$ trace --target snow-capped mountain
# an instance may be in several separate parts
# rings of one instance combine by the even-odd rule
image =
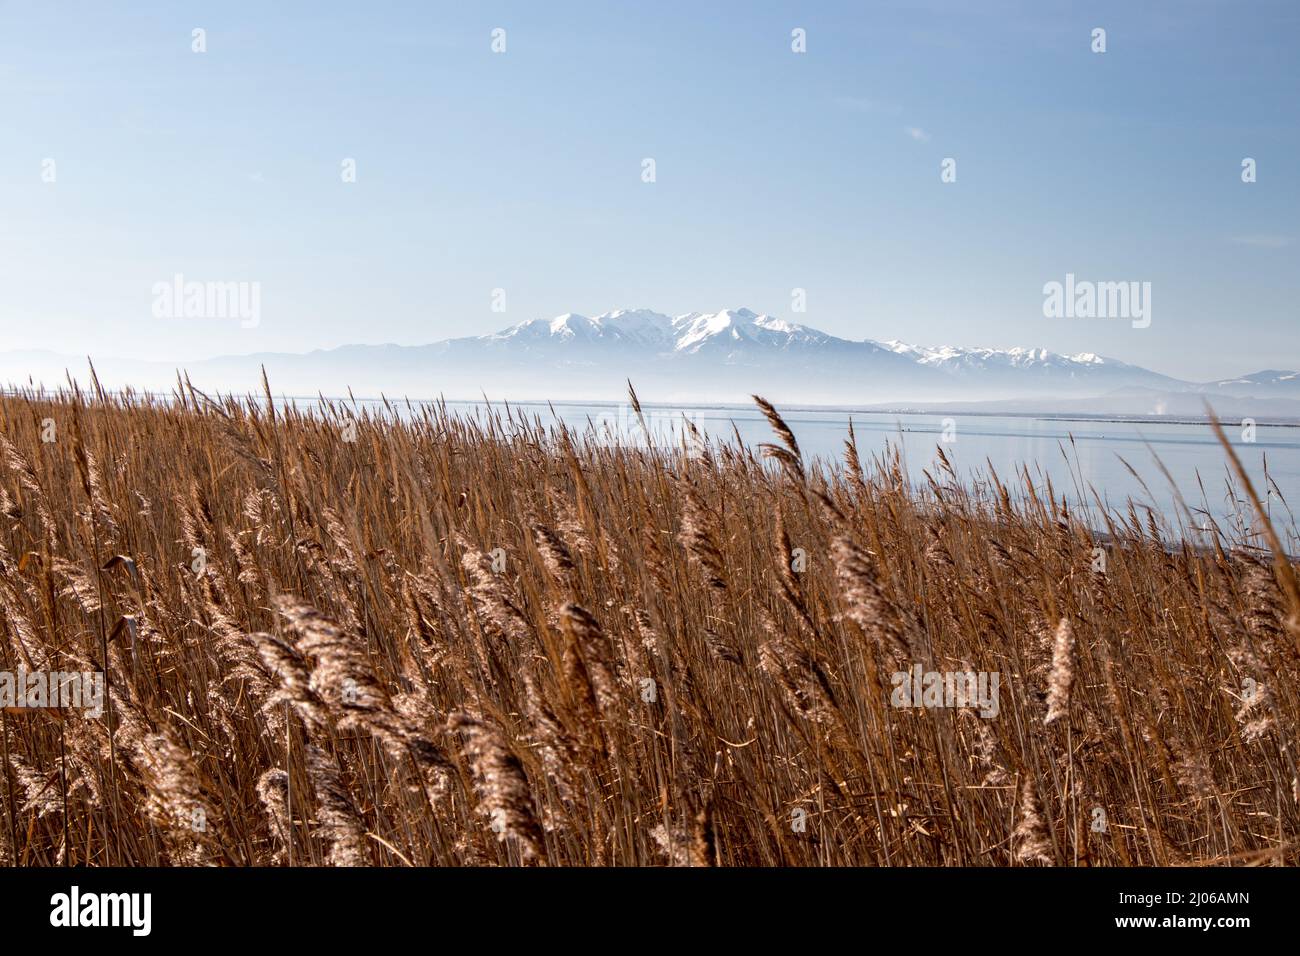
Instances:
[[[722,351],[733,350],[751,346],[788,351],[799,348],[813,347],[841,341],[811,328],[765,315],[758,315],[747,309],[721,311],[715,314],[691,313],[673,318],[673,328],[675,335],[674,350],[682,353],[697,354],[710,349]]]
[[[1173,389],[1187,384],[1132,365],[1093,354],[1063,355],[1043,349],[931,348],[895,341],[847,340],[801,324],[742,308],[671,316],[645,310],[621,310],[593,317],[571,314],[524,322],[492,335],[454,341],[451,347],[462,352],[480,349],[554,363],[569,370],[616,364],[651,380],[677,372],[695,379],[703,372],[710,377],[695,387],[720,387],[748,375],[756,381],[745,389],[789,384],[791,392],[837,393],[842,396],[920,394],[942,397],[986,398],[1020,396],[1039,390],[1044,394],[1095,394],[1117,388]]]
[[[897,354],[909,356],[920,365],[940,370],[958,379],[966,380],[983,388],[1021,390],[1043,384],[1075,391],[1076,384],[1094,392],[1099,388],[1111,389],[1140,387],[1145,388],[1176,389],[1185,387],[1187,383],[1146,369],[1093,353],[1061,354],[1042,348],[1015,348],[1007,349],[944,347],[922,347],[891,340],[886,345]]]
[[[927,347],[911,345],[890,339],[885,344],[892,351],[912,357],[920,364],[943,368],[955,372],[984,369],[992,365],[1022,369],[1031,368],[1077,368],[1081,366],[1097,366],[1108,364],[1107,360],[1093,353],[1080,353],[1072,356],[1051,352],[1044,348],[1016,348],[1001,350],[985,348]],[[1122,364],[1109,360],[1113,364]]]
[[[580,400],[621,400],[629,378],[644,397],[671,402],[740,402],[756,391],[775,401],[813,405],[920,402],[1043,401],[1105,396],[1120,397],[1146,412],[1161,407],[1161,395],[1216,395],[1247,399],[1300,400],[1300,373],[1272,371],[1204,384],[1186,382],[1091,352],[1065,356],[1039,347],[1005,349],[919,346],[894,340],[885,343],[840,338],[810,327],[742,308],[671,316],[648,310],[619,310],[590,317],[574,313],[528,320],[490,334],[450,339],[424,346],[354,345],[303,354],[275,353],[219,357],[185,366],[196,386],[222,391],[260,391],[262,365],[279,394],[343,394],[430,397]],[[64,381],[64,368],[84,378],[85,361],[46,352],[0,355],[0,382],[42,381],[56,386]],[[103,384],[168,389],[175,383],[175,367],[158,363],[116,362],[96,357],[96,367]]]
[[[494,334],[473,339],[488,345],[521,346],[527,348],[561,345],[570,347],[577,343],[606,347],[629,347],[661,353],[694,354],[706,349],[725,351],[748,347],[787,349],[825,343],[834,338],[814,329],[743,309],[708,313],[689,313],[673,317],[647,310],[619,310],[592,317],[569,313],[550,319],[528,320]]]
[[[667,316],[647,310],[619,310],[591,318],[570,312],[552,319],[534,319],[517,324],[497,333],[477,338],[485,344],[524,347],[579,343],[621,346],[643,349],[659,350],[671,346],[673,335],[673,320]]]

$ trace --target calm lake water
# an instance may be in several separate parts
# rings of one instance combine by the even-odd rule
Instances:
[[[851,418],[863,464],[892,447],[901,447],[911,481],[924,484],[923,469],[939,478],[936,447],[941,447],[963,481],[973,486],[988,476],[990,467],[1009,485],[1024,467],[1040,488],[1049,477],[1058,495],[1065,492],[1073,509],[1087,513],[1092,525],[1101,527],[1093,491],[1106,508],[1124,510],[1132,498],[1141,516],[1149,508],[1195,537],[1208,515],[1221,524],[1232,524],[1234,513],[1251,514],[1242,494],[1235,501],[1229,487],[1227,457],[1208,424],[1157,420],[1113,421],[971,415],[869,413],[844,410],[780,409],[794,433],[806,459],[841,460]],[[1259,425],[1249,441],[1240,422],[1225,423],[1225,431],[1292,553],[1300,552],[1300,542],[1289,508],[1300,508],[1300,427]],[[683,417],[717,441],[734,440],[733,427],[749,446],[775,440],[766,421],[756,407],[651,406],[642,408],[655,443],[680,443]],[[644,444],[646,438],[627,404],[520,404],[511,405],[512,412],[553,425],[557,419],[580,431],[590,425],[609,440]],[[449,411],[468,417],[484,414],[484,403],[446,403]],[[1193,514],[1190,523],[1178,506],[1173,488],[1157,464],[1157,457]]]

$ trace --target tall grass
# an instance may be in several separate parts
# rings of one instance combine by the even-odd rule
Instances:
[[[1299,601],[1286,560],[1217,534],[1210,549],[1163,541],[1135,509],[1113,516],[1104,539],[1080,522],[1052,488],[959,483],[945,459],[918,493],[893,453],[862,462],[851,440],[838,467],[806,461],[777,409],[760,401],[775,436],[760,452],[695,436],[683,448],[616,445],[512,412],[467,421],[437,406],[369,411],[327,402],[311,413],[258,400],[209,399],[182,383],[170,401],[76,390],[0,397],[0,593],[3,669],[105,670],[110,690],[105,716],[17,708],[3,714],[0,853],[7,864],[426,865],[1057,865],[1296,864]],[[893,707],[892,674],[922,669],[1000,674],[999,713],[987,719],[970,709]]]

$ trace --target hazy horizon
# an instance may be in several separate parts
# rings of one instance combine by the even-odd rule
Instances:
[[[204,363],[214,359],[249,358],[264,355],[286,355],[303,356],[318,352],[334,352],[352,347],[369,348],[420,348],[458,339],[478,339],[494,336],[530,322],[547,322],[569,315],[578,315],[590,319],[597,319],[621,312],[654,312],[671,319],[694,314],[709,314],[707,310],[698,310],[677,314],[667,313],[653,308],[638,307],[618,307],[591,313],[581,313],[571,310],[551,316],[538,316],[511,322],[488,332],[457,335],[422,342],[372,341],[359,340],[299,350],[254,349],[247,351],[197,355],[182,355],[166,359],[149,359],[107,349],[95,354],[80,355],[54,346],[0,350],[0,355],[27,352],[48,352],[61,358],[99,360],[130,360],[158,364],[174,364],[180,368]],[[949,347],[971,350],[994,348],[975,341],[955,341],[933,342],[909,339],[899,335],[882,339],[862,338],[845,341],[884,344],[895,341],[923,348],[938,348]],[[1212,375],[1204,379],[1185,379],[1197,382],[1213,382],[1266,370],[1263,366]],[[1069,357],[1090,354],[1128,364],[1140,364],[1131,362],[1122,355],[1099,353],[1087,350],[1071,353],[1048,349],[1052,353]],[[827,331],[807,322],[800,322],[782,314],[757,313],[823,332]],[[1004,351],[1015,349],[1034,351],[1048,348],[1034,341],[995,350]],[[1141,366],[1155,372],[1179,378],[1160,366]],[[1289,364],[1267,366],[1267,369],[1293,370]],[[746,311],[749,307],[742,305],[717,311]],[[1300,365],[1300,356],[1296,357],[1295,365]]]

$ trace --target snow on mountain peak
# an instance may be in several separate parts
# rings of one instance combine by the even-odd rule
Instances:
[[[648,310],[616,310],[593,317],[589,317],[575,313],[566,313],[551,319],[538,319],[526,320],[497,333],[482,337],[488,341],[506,342],[511,340],[541,346],[554,343],[577,342],[617,342],[658,349],[672,348],[672,320],[667,316]]]
[[[816,330],[764,314],[758,314],[748,309],[742,308],[714,313],[690,313],[679,316],[673,322],[677,335],[675,349],[680,352],[694,352],[713,343],[735,343],[752,342],[775,346],[786,346],[795,341],[818,342],[826,341],[828,337]]]
[[[1043,347],[1030,348],[1018,347],[1007,349],[944,346],[934,347],[918,346],[891,339],[882,344],[891,351],[913,358],[921,364],[950,368],[972,368],[993,365],[1020,367],[1052,366],[1056,367],[1095,366],[1110,364],[1109,360],[1093,353],[1080,353],[1073,355],[1055,353]]]
[[[666,346],[671,338],[672,330],[672,321],[670,317],[647,309],[617,310],[594,317],[593,322],[602,332],[646,346]]]
[[[571,337],[578,333],[589,329],[593,323],[589,318],[575,313],[567,313],[550,320],[549,328],[552,335]]]
[[[736,337],[736,319],[744,320],[740,314],[725,310],[714,314],[706,314],[692,313],[681,317],[673,324],[680,329],[686,326],[677,339],[675,347],[678,351],[690,351],[709,339],[730,333],[732,338]]]

